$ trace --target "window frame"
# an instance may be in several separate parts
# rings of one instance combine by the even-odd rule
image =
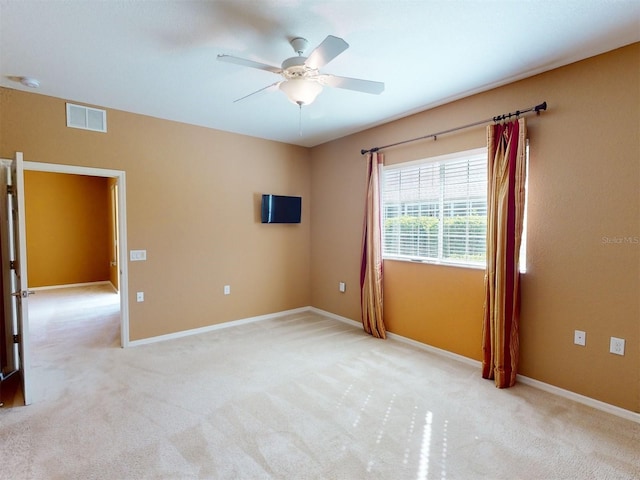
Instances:
[[[406,261],[418,263],[432,264],[477,269],[486,269],[486,258],[483,263],[466,260],[457,260],[449,258],[443,258],[443,250],[444,246],[443,237],[443,226],[438,227],[437,250],[437,258],[389,253],[386,252],[387,239],[385,233],[385,214],[388,208],[398,208],[405,211],[410,207],[419,209],[432,208],[431,204],[440,202],[439,220],[445,219],[443,208],[447,202],[450,209],[456,199],[445,199],[441,189],[437,200],[409,201],[400,204],[385,202],[385,189],[386,185],[385,178],[388,172],[395,170],[405,170],[429,164],[437,163],[441,165],[455,161],[471,159],[483,158],[486,166],[488,151],[487,146],[473,149],[411,161],[383,166],[382,171],[380,191],[382,234],[382,260]],[[486,216],[486,174],[485,177],[485,195],[484,199]],[[427,236],[425,241],[430,242]],[[485,239],[486,237],[486,226],[485,228]],[[401,241],[398,234],[398,241]]]

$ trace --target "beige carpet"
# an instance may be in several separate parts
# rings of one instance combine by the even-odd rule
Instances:
[[[117,296],[103,287],[41,291],[31,299],[33,355],[34,403],[29,407],[0,408],[0,477],[4,479],[382,479],[640,479],[640,425],[523,385],[499,391],[472,367],[425,352],[394,340],[379,341],[348,325],[310,313],[263,321],[170,341],[124,349],[118,348],[119,330]],[[81,293],[81,301],[70,300]]]

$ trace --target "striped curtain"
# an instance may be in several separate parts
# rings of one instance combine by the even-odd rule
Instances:
[[[367,165],[367,191],[362,246],[360,285],[361,291],[362,322],[365,331],[375,337],[380,338],[386,338],[386,332],[383,320],[383,273],[381,227],[380,188],[380,171],[383,164],[383,154],[378,152],[369,152],[366,157]]]
[[[506,388],[514,385],[517,373],[519,353],[519,338],[518,334],[520,297],[519,270],[519,255],[523,226],[526,171],[525,145],[526,141],[526,124],[523,118],[508,123],[491,125],[487,128],[488,152],[487,233],[487,268],[485,276],[485,295],[483,333],[483,351],[482,378],[494,379],[497,388]]]

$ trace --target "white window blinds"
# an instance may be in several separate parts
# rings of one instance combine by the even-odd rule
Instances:
[[[485,265],[487,164],[485,148],[416,163],[384,167],[382,181],[383,229],[383,255],[388,258],[393,257],[430,261],[479,265]]]

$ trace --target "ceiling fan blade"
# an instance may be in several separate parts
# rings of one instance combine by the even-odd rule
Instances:
[[[219,54],[216,58],[220,61],[263,70],[269,71],[278,74],[282,72],[281,68],[246,59],[223,54]]]
[[[346,41],[341,38],[330,35],[325,38],[325,40],[312,51],[305,62],[305,65],[313,69],[317,69],[321,68],[347,49],[349,45]]]
[[[321,75],[321,82],[326,85],[337,88],[347,89],[372,94],[381,94],[384,90],[385,86],[383,82],[371,81],[327,74],[325,75]]]
[[[279,81],[272,84],[258,90],[242,97],[235,100],[232,102],[234,103],[247,99],[247,98],[264,92],[270,89],[276,89],[273,87],[277,87],[283,81]]]

